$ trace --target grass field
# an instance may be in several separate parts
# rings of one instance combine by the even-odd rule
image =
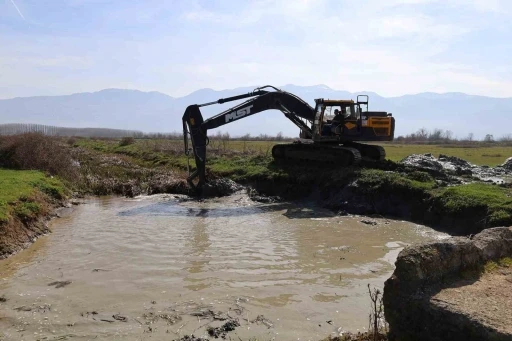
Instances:
[[[10,215],[14,212],[19,215],[27,216],[38,213],[39,208],[37,204],[29,199],[40,191],[55,198],[63,198],[65,191],[64,187],[60,181],[54,178],[47,178],[44,173],[37,171],[31,171],[9,170],[0,168],[0,222],[4,222],[8,220]]]
[[[421,154],[430,153],[437,157],[441,154],[458,157],[477,165],[495,166],[503,163],[508,157],[512,157],[512,146],[495,146],[483,147],[479,145],[472,146],[442,145],[407,144],[383,143],[379,144],[385,148],[387,159],[394,161],[399,161],[412,154]],[[270,155],[272,146],[280,142],[268,141],[211,141],[212,149],[230,150],[263,154]],[[180,141],[171,141],[179,146],[182,147],[183,143]]]
[[[245,177],[257,174],[264,176],[268,173],[274,173],[279,170],[273,169],[270,164],[272,160],[271,153],[272,146],[282,142],[270,141],[253,141],[219,140],[211,139],[207,154],[207,164],[210,169],[219,175],[231,177],[235,180],[240,180]],[[143,166],[161,166],[185,170],[187,166],[187,158],[184,153],[184,148],[182,140],[148,139],[138,139],[132,144],[121,146],[118,140],[102,140],[78,139],[74,145],[95,150],[102,153],[122,154],[131,157],[133,161]],[[458,157],[478,165],[496,166],[503,163],[507,158],[512,156],[512,146],[491,146],[487,147],[479,145],[468,147],[453,145],[396,144],[392,143],[383,143],[388,159],[395,161],[400,161],[408,155],[430,153],[437,157],[441,154]],[[194,157],[190,155],[190,164],[194,166]]]

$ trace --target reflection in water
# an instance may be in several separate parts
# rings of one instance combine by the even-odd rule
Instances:
[[[362,224],[357,217],[337,217],[327,210],[290,204],[262,204],[253,202],[244,195],[195,202],[178,200],[164,196],[141,197],[136,199],[106,198],[92,200],[86,205],[79,206],[72,218],[55,221],[52,236],[9,260],[0,261],[0,288],[9,301],[0,305],[0,339],[20,339],[22,332],[26,340],[55,339],[69,335],[80,335],[86,339],[109,340],[117,337],[124,340],[138,340],[149,335],[145,323],[150,315],[183,313],[179,323],[170,327],[164,319],[152,324],[151,339],[169,340],[167,330],[198,334],[205,332],[204,322],[189,313],[204,310],[231,312],[244,321],[264,315],[266,324],[250,324],[238,329],[232,337],[270,339],[276,337],[284,339],[321,339],[339,328],[356,331],[366,326],[368,313],[367,283],[380,287],[393,270],[393,262],[401,248],[408,243],[436,239],[444,236],[427,228],[404,222],[379,223],[376,227]],[[101,319],[111,320],[116,313],[126,316],[129,321],[105,323]],[[55,281],[72,283],[61,288],[47,285]],[[94,311],[102,315],[94,320],[89,313]],[[49,305],[52,313],[38,311]],[[37,306],[37,311],[23,311]]]
[[[0,261],[0,297],[2,292],[7,286],[7,281],[13,277],[21,277],[25,274],[24,268],[33,264],[36,259],[44,257],[45,253],[48,236],[42,236],[27,249],[6,259]]]
[[[207,229],[207,225],[204,219],[198,218],[200,219],[195,220],[191,229],[191,237],[186,241],[185,256],[189,261],[184,269],[187,271],[187,275],[183,280],[191,283],[183,286],[190,290],[201,290],[210,286],[207,279],[201,278],[201,276],[197,277],[196,274],[200,274],[204,272],[204,268],[209,262],[209,258],[207,251],[211,244],[208,237]],[[200,209],[201,214],[197,215],[199,217],[204,217],[207,211],[206,209]]]

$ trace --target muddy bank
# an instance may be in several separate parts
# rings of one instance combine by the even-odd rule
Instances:
[[[266,196],[291,200],[307,198],[339,214],[380,215],[403,219],[431,226],[454,235],[466,235],[478,233],[486,228],[512,225],[511,184],[504,182],[508,176],[512,176],[511,159],[507,160],[503,165],[492,168],[474,166],[458,158],[448,157],[435,158],[428,155],[411,155],[400,163],[388,162],[361,169],[347,169],[336,172],[328,172],[312,169],[311,173],[319,176],[299,176],[286,182],[264,179],[250,182],[251,194],[255,196]]]
[[[469,235],[490,227],[512,225],[512,206],[506,203],[512,185],[505,182],[512,178],[512,160],[508,159],[502,165],[495,167],[482,167],[473,165],[461,159],[442,155],[438,160],[429,154],[409,156],[400,162],[387,161],[377,164],[365,164],[361,167],[334,169],[311,165],[269,164],[250,175],[234,181],[228,177],[212,171],[207,172],[208,183],[199,198],[226,196],[241,190],[246,190],[254,201],[269,202],[297,200],[308,200],[341,214],[380,215],[407,220],[431,226],[454,235]],[[147,162],[122,155],[104,154],[84,148],[74,148],[73,153],[80,167],[82,192],[95,195],[121,195],[130,197],[163,193],[198,195],[186,183],[187,172],[176,168],[148,166]],[[458,185],[475,184],[488,184],[493,183],[504,189],[503,193],[489,188],[470,188],[473,192],[457,191]]]
[[[366,187],[368,185],[354,178],[354,181],[347,184],[342,183],[331,186],[316,184],[309,186],[289,184],[279,184],[263,181],[250,184],[250,194],[259,201],[290,200],[300,200],[304,199],[316,202],[340,215],[354,214],[359,215],[379,215],[406,220],[433,227],[441,231],[456,235],[466,235],[478,233],[486,228],[512,223],[512,218],[506,214],[502,220],[492,221],[489,216],[489,206],[478,202],[453,210],[445,205],[445,198],[433,195],[426,190],[396,183],[385,178],[376,190]]]
[[[512,330],[510,326],[510,315],[512,308],[512,280],[511,261],[499,262],[512,256],[512,228],[500,227],[485,230],[471,238],[455,237],[439,242],[427,243],[417,246],[405,248],[398,256],[394,273],[385,283],[384,294],[385,315],[390,327],[390,340],[512,340]],[[490,262],[503,264],[503,270],[492,268],[498,272],[488,274]]]
[[[30,216],[22,216],[14,215],[6,222],[0,224],[0,259],[6,258],[28,247],[33,243],[41,236],[51,232],[48,225],[51,219],[63,216],[70,214],[72,210],[72,206],[78,204],[78,201],[74,200],[67,201],[50,198],[44,195],[39,195],[32,202],[36,203],[41,208],[37,213]]]
[[[100,195],[120,195],[128,197],[133,197],[141,195],[149,195],[165,193],[170,194],[177,194],[196,195],[195,191],[189,187],[186,181],[186,172],[166,167],[156,167],[137,163],[131,158],[121,155],[107,155],[82,148],[73,148],[72,153],[79,169],[80,178],[77,190],[83,194]],[[226,196],[242,189],[242,186],[229,179],[215,176],[209,175],[209,181],[203,189],[202,197],[211,197]]]

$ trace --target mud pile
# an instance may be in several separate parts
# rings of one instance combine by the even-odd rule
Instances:
[[[503,168],[509,171],[512,171],[512,157],[508,158],[501,166]]]
[[[502,165],[494,167],[480,166],[472,164],[467,161],[457,157],[440,154],[438,159],[431,154],[427,154],[413,154],[401,160],[400,163],[405,165],[427,170],[438,172],[447,172],[459,176],[467,176],[475,178],[482,181],[498,183],[502,183],[507,182],[507,178],[512,177],[512,157],[506,160]]]
[[[201,192],[201,197],[214,197],[227,196],[239,191],[243,189],[243,186],[229,179],[225,178],[218,178],[220,179],[209,180],[204,186]]]

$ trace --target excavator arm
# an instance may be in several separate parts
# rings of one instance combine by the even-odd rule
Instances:
[[[187,107],[183,116],[183,126],[185,153],[189,155],[188,139],[190,134],[191,143],[196,165],[196,170],[188,175],[187,180],[191,187],[199,189],[205,184],[206,147],[209,141],[207,134],[209,129],[213,129],[246,117],[268,110],[279,110],[308,136],[313,135],[310,126],[314,119],[315,113],[313,108],[307,103],[298,97],[290,93],[278,89],[272,86],[264,86],[246,94],[231,97],[208,103],[191,105]],[[208,119],[204,120],[199,107],[201,107],[249,98],[250,99],[223,112]],[[195,178],[198,178],[197,186],[192,183]],[[271,87],[272,90],[263,90]]]

